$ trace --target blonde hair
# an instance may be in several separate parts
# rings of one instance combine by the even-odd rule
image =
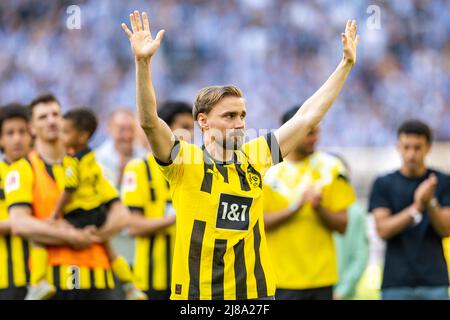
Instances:
[[[199,113],[204,113],[208,114],[219,101],[228,96],[232,96],[240,98],[243,97],[243,93],[237,86],[231,85],[226,85],[222,86],[209,86],[202,89],[197,93],[194,104],[193,109],[193,116],[196,121]]]

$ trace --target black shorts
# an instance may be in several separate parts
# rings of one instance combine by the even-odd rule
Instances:
[[[105,206],[101,206],[95,209],[86,211],[87,210],[77,209],[69,213],[64,215],[64,219],[76,228],[83,228],[87,226],[94,226],[99,228],[105,224],[106,220],[106,215],[107,217],[106,210],[107,210]]]
[[[58,289],[55,295],[50,300],[114,300],[114,290],[110,289],[84,289],[62,290]]]
[[[147,290],[145,292],[150,300],[169,300],[170,298],[171,293],[170,290]]]
[[[324,287],[309,289],[296,290],[286,289],[277,289],[275,296],[277,300],[333,300],[333,286],[328,286]]]
[[[13,288],[0,289],[0,300],[24,300],[25,297],[27,293],[27,287],[11,287]]]

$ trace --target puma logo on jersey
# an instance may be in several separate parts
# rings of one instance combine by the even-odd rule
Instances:
[[[221,229],[225,229],[245,231],[249,228],[249,215],[253,199],[254,198],[242,197],[233,195],[225,194],[220,194],[219,205],[217,214],[216,227]]]

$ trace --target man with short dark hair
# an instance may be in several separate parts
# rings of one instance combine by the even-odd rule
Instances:
[[[347,171],[342,161],[336,157],[315,149],[320,137],[320,129],[318,125],[309,131],[306,135],[289,154],[282,163],[268,170],[264,182],[264,218],[268,245],[277,277],[276,298],[280,300],[331,300],[333,296],[333,286],[338,282],[338,267],[333,232],[345,233],[348,222],[347,210],[355,201],[354,191],[348,180]],[[283,124],[291,120],[297,111],[299,106],[295,106],[286,112],[282,118]]]
[[[29,240],[46,246],[47,250],[32,250],[31,259],[38,258],[38,254],[47,254],[48,264],[52,266],[46,280],[57,288],[55,299],[106,299],[111,297],[111,290],[114,286],[111,270],[104,247],[102,245],[104,235],[108,230],[77,229],[72,227],[60,228],[47,221],[55,208],[57,201],[64,186],[64,172],[62,163],[65,153],[60,137],[60,129],[62,121],[61,107],[57,99],[51,95],[44,95],[36,99],[30,104],[31,114],[31,130],[35,138],[35,149],[28,156],[17,161],[9,168],[5,190],[6,200],[11,221],[12,232]],[[109,230],[117,224],[118,219],[112,215],[108,215],[105,225],[109,225]],[[120,204],[116,203],[111,204],[112,210]],[[35,299],[48,297],[43,294]],[[31,278],[31,284],[36,284]]]
[[[22,238],[12,233],[10,220],[5,199],[5,189],[7,173],[11,164],[25,156],[29,151],[31,147],[31,136],[29,130],[29,115],[27,109],[21,105],[16,103],[12,103],[0,108],[0,145],[4,156],[0,161],[0,300],[23,300],[27,291],[27,285],[29,280],[28,261],[29,252],[28,247],[28,242]],[[10,184],[17,183],[17,181],[9,181]]]
[[[430,128],[423,122],[416,120],[411,120],[402,124],[398,131],[398,140],[397,149],[402,159],[402,164],[400,169],[392,173],[377,178],[373,186],[370,197],[369,211],[373,213],[378,233],[387,242],[382,290],[382,299],[448,299],[448,291],[449,281],[442,243],[442,238],[450,236],[450,177],[443,173],[426,167],[425,159],[430,149],[432,141],[432,134]]]

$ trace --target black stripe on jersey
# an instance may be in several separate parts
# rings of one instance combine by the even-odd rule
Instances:
[[[149,184],[150,185],[151,185],[152,178],[150,167],[150,166],[147,160],[144,160],[144,165],[145,163],[147,177]],[[150,186],[149,191],[150,193],[150,197],[152,202],[156,201],[156,196],[154,188],[151,186]]]
[[[47,164],[44,160],[43,163],[44,163],[47,174],[51,177],[52,180],[56,181],[53,171],[53,166],[49,164]]]
[[[173,163],[173,161],[177,156],[179,152],[181,147],[180,142],[178,139],[176,139],[173,146],[171,151],[170,158],[168,161],[169,162],[162,161],[155,157],[154,157],[156,162],[161,166],[168,166]]]
[[[206,158],[205,160],[204,165],[204,176],[201,187],[201,191],[209,193],[211,193],[212,189],[212,185],[213,175],[211,171],[215,170],[214,169],[214,164],[206,162]]]
[[[203,241],[206,225],[205,221],[194,220],[193,230],[192,230],[190,243],[189,254],[189,273],[190,279],[189,286],[188,299],[194,300],[198,300],[200,297],[199,284],[200,274],[201,260],[201,256]]]
[[[154,250],[154,246],[156,235],[151,235],[149,239],[149,253],[148,255],[149,259],[148,276],[148,289],[151,290],[153,289],[153,284],[154,266],[154,262],[153,264],[154,256],[153,258]]]
[[[91,152],[91,150],[88,146],[88,148],[86,148],[82,150],[81,150],[75,154],[75,158],[79,160],[81,160],[83,157]]]
[[[8,236],[5,236],[6,245],[7,255],[7,264],[8,282],[8,286],[9,288],[13,288],[15,286],[14,282],[13,269],[12,254],[13,256],[11,236],[7,235]]]
[[[234,256],[235,254],[234,268],[236,288],[236,300],[247,300],[247,274],[245,260],[245,256],[244,249],[245,243],[243,238],[234,246]]]
[[[149,182],[152,181],[152,177],[149,164],[147,160],[148,159],[144,159],[144,162],[146,169],[147,178]]]
[[[61,288],[60,270],[60,266],[54,266],[52,267],[53,277],[53,282],[55,287],[60,288]],[[91,282],[92,284],[94,283],[92,282]]]
[[[109,287],[109,285],[107,279],[107,270],[105,269],[103,269],[101,273],[101,277],[103,278],[102,280],[105,285],[105,289],[108,289]]]
[[[89,269],[90,284],[89,288],[94,289],[95,287],[95,274],[94,269]]]
[[[216,239],[214,248],[212,268],[212,300],[224,300],[224,269],[225,271],[224,256],[226,251],[227,245],[227,240],[220,239]]]
[[[171,244],[172,246],[171,240],[171,236],[172,235],[168,234],[166,236],[165,234],[166,246],[166,289],[168,289],[169,290],[171,286],[171,262],[172,258],[171,251]]]
[[[10,205],[9,204],[8,210],[9,210],[14,207],[19,206],[17,207],[25,206],[31,208],[32,208],[32,204],[27,202],[16,202],[18,203],[14,203]]]
[[[341,179],[345,181],[345,182],[349,182],[349,181],[348,177],[342,174],[339,174],[337,178],[337,179]]]
[[[127,206],[130,211],[139,213],[140,214],[144,215],[144,209],[143,207],[131,206]]]
[[[249,184],[247,180],[245,172],[243,171],[240,165],[241,164],[235,163],[235,167],[238,173],[239,178],[240,182],[241,190],[246,191],[250,191],[251,189]]]
[[[156,197],[155,190],[152,186],[150,189],[150,197],[152,202],[156,201]]]
[[[283,157],[282,156],[280,147],[276,138],[273,132],[270,132],[265,136],[269,149],[271,153],[272,160],[272,164],[275,165],[283,161]]]
[[[4,189],[0,189],[0,200],[5,200],[5,196]]]
[[[24,265],[25,273],[27,284],[29,283],[30,279],[30,270],[28,264],[29,259],[30,255],[29,248],[29,243],[27,240],[23,239],[21,239],[22,241],[22,247],[24,256],[24,262],[23,260]]]
[[[259,228],[259,220],[255,226],[253,230],[254,234],[254,241],[255,261],[255,265],[254,270],[256,281],[257,286],[258,298],[267,297],[267,287],[265,275],[262,265],[261,260],[260,254],[261,236]]]
[[[222,176],[224,180],[225,183],[229,183],[228,176],[228,170],[227,168],[220,164],[216,164],[216,167],[219,172]]]

